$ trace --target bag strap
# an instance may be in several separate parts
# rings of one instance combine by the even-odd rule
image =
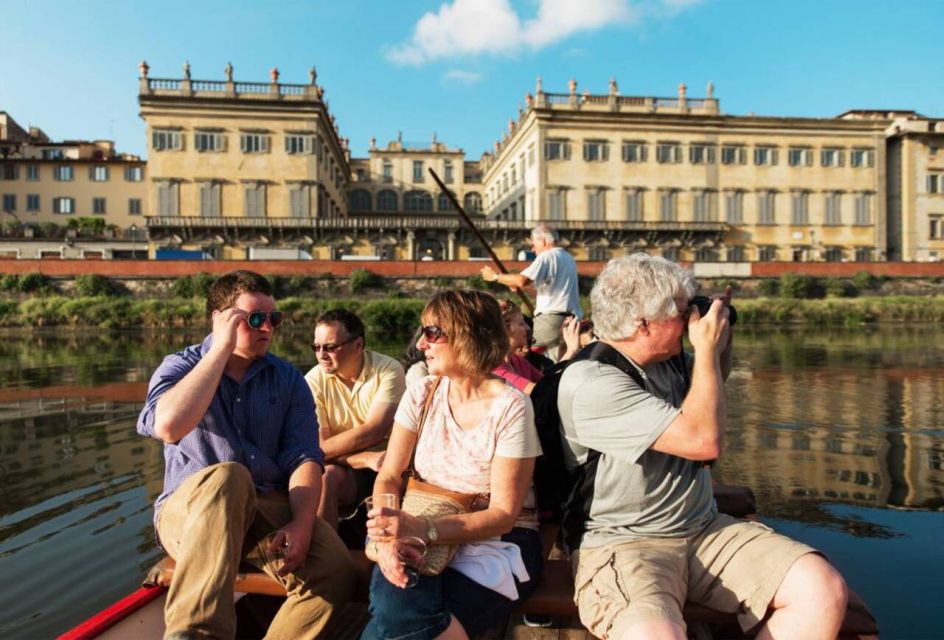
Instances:
[[[432,383],[425,399],[421,415],[417,429],[416,441],[414,445],[409,464],[406,472],[408,477],[418,477],[415,471],[415,458],[419,443],[421,434],[436,391],[442,380],[442,376],[438,376]]]

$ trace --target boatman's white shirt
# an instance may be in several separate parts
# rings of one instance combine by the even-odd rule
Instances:
[[[560,247],[555,247],[537,255],[536,259],[520,273],[534,282],[537,293],[535,313],[566,312],[574,313],[578,318],[582,318],[582,310],[580,304],[576,263],[572,256]]]

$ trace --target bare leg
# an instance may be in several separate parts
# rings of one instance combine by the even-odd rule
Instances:
[[[357,489],[351,468],[345,465],[333,464],[326,464],[323,477],[321,498],[317,513],[326,522],[336,531],[338,527],[338,517],[339,505],[346,505],[354,502]]]
[[[453,615],[451,618],[450,624],[444,632],[438,636],[436,640],[468,640],[468,635],[457,618]]]
[[[773,613],[757,636],[761,640],[778,638],[831,639],[837,637],[846,609],[848,591],[842,576],[821,556],[811,553],[802,556],[790,567],[771,603]]]
[[[676,623],[665,619],[652,619],[642,621],[627,628],[618,640],[686,640],[686,634],[683,628]]]

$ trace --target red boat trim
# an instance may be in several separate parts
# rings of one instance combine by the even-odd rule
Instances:
[[[166,587],[143,587],[118,601],[97,614],[61,635],[57,640],[89,640],[97,637],[106,630],[116,624],[166,592]]]

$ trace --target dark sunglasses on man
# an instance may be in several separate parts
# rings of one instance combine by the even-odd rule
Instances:
[[[281,325],[283,318],[283,313],[278,311],[269,312],[257,311],[253,311],[248,314],[247,319],[247,323],[251,329],[260,329],[266,321],[268,319],[271,328],[273,329],[277,328]]]
[[[317,354],[322,351],[329,354],[333,354],[334,353],[343,346],[352,342],[362,336],[354,336],[343,342],[333,344],[331,343],[321,344],[315,343],[310,346],[315,354]]]

